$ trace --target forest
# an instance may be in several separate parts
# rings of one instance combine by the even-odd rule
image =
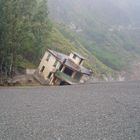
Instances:
[[[7,77],[12,77],[17,73],[19,69],[21,69],[25,67],[25,65],[30,65],[37,64],[42,53],[46,46],[46,39],[49,34],[51,30],[51,24],[48,18],[47,1],[45,0],[40,1],[34,0],[0,0],[0,53],[0,74],[1,80],[9,78]]]

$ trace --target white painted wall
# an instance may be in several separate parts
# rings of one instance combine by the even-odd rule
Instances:
[[[50,72],[54,72],[57,68],[58,70],[60,66],[60,62],[59,61],[56,67],[53,66],[56,60],[56,59],[51,53],[51,56],[48,62],[47,60],[46,60],[49,53],[50,52],[46,52],[42,59],[40,64],[39,67],[39,73],[43,76],[45,80],[48,80],[48,78],[47,78]],[[41,70],[44,65],[45,67],[45,68],[43,72],[41,72]]]

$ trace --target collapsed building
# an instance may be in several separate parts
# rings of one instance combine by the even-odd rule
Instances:
[[[54,50],[50,50],[48,49],[42,59],[38,68],[35,73],[35,78],[40,81],[41,84],[48,85],[71,85],[76,84],[83,83],[90,77],[92,73],[91,70],[88,69],[83,66],[83,63],[85,59],[84,57],[75,52],[70,53],[70,55],[66,55],[55,51]]]

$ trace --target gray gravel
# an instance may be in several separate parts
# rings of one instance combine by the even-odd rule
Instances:
[[[140,82],[136,82],[116,83],[102,83],[96,84],[82,85],[63,87],[46,87],[24,88],[10,88],[6,89],[2,88],[0,90],[0,140],[140,140]]]

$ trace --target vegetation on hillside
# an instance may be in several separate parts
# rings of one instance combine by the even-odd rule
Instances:
[[[120,71],[126,69],[130,61],[134,58],[140,54],[140,46],[139,48],[140,40],[140,34],[139,29],[135,28],[140,26],[139,21],[140,17],[136,12],[138,12],[140,8],[139,2],[137,0],[133,1],[129,0],[124,0],[123,2],[120,0],[116,1],[112,0],[84,0],[63,0],[59,1],[55,0],[49,0],[50,17],[61,25],[64,30],[68,30],[74,34],[74,39],[79,41],[91,54],[107,66],[114,70]],[[66,33],[62,32],[64,35]]]
[[[25,66],[25,63],[31,63],[36,64],[39,60],[41,54],[44,47],[46,47],[46,43],[45,41],[51,29],[48,18],[47,4],[47,0],[42,0],[39,2],[36,0],[0,0],[0,53],[0,76],[9,77],[13,77],[16,72],[19,66],[20,67]]]
[[[126,9],[123,9],[120,1],[117,2],[117,9],[112,0],[105,0],[105,2],[101,2],[94,0],[96,2],[96,6],[89,0],[63,0],[59,1],[53,0],[49,0],[49,13],[47,7],[48,5],[47,0],[0,0],[0,69],[0,77],[13,77],[19,69],[24,68],[35,68],[39,63],[40,59],[46,50],[48,48],[68,54],[73,50],[78,52],[87,58],[87,62],[85,64],[87,67],[93,70],[95,76],[108,75],[114,75],[115,71],[120,71],[125,69],[128,65],[132,58],[140,54],[140,49],[139,45],[140,41],[140,34],[137,28],[132,28],[131,24],[133,19],[139,19],[139,17],[132,19],[129,11],[128,13],[129,6],[125,5]],[[111,14],[109,5],[112,5],[114,9]],[[123,14],[118,18],[116,18],[119,13]],[[135,26],[139,24],[138,20],[136,20]],[[48,12],[50,16],[48,19]]]
[[[63,25],[56,24],[54,21],[53,25],[48,18],[47,1],[45,0],[38,0],[40,1],[34,0],[0,0],[0,15],[1,13],[0,22],[0,78],[6,78],[13,77],[17,72],[23,68],[36,68],[39,63],[40,59],[46,50],[48,48],[52,49],[68,54],[72,51],[76,51],[80,53],[84,56],[89,60],[85,64],[87,67],[93,70],[95,75],[100,75],[101,73],[108,74],[113,71],[101,62],[86,49],[71,31],[67,27],[63,28]]]
[[[85,61],[84,65],[90,69],[94,72],[94,76],[98,76],[99,77],[103,74],[107,76],[108,76],[112,75],[113,77],[115,71],[113,70],[109,67],[104,64],[93,55],[92,52],[91,52],[85,48],[86,47],[82,45],[81,42],[78,41],[73,33],[67,27],[66,29],[64,25],[56,24],[54,24],[53,27],[52,32],[50,34],[50,39],[52,43],[51,42],[50,48],[52,48],[57,51],[59,51],[63,53],[68,54],[72,51],[75,51],[79,53],[84,56],[84,57],[88,59]]]

